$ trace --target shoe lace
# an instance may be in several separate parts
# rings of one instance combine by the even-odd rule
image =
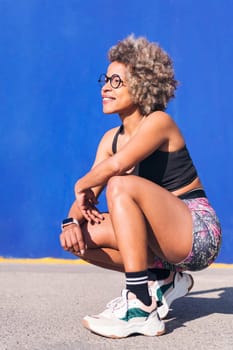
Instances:
[[[127,310],[127,295],[128,291],[127,290],[123,290],[121,296],[116,298],[112,300],[108,303],[107,302],[106,308],[111,310],[112,311],[116,310],[114,309],[126,308]]]

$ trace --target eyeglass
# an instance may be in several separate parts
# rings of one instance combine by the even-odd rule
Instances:
[[[105,74],[101,74],[98,80],[98,82],[101,86],[101,87],[108,83],[109,80],[112,88],[116,89],[123,85],[124,82],[123,82],[118,74],[114,74],[110,77],[109,77]]]

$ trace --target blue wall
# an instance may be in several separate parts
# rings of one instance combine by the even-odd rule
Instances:
[[[217,210],[222,223],[224,237],[222,249],[217,262],[233,262],[233,217],[232,213],[233,203],[233,149],[232,86],[233,29],[232,20],[233,2],[229,0],[120,0],[116,1],[70,0],[0,0],[0,133],[1,147],[0,160],[1,172],[0,191],[1,195],[0,210],[0,255],[18,257],[71,257],[61,250],[58,239],[61,219],[65,216],[74,197],[73,188],[76,179],[87,171],[94,158],[95,149],[103,132],[119,123],[116,116],[106,116],[102,114],[97,77],[106,70],[108,48],[132,32],[157,42],[173,57],[177,79],[181,82],[176,98],[170,105],[168,110],[181,127],[211,202]],[[105,209],[105,202],[102,196],[101,209]]]

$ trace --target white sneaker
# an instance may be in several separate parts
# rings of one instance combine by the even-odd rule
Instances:
[[[153,284],[151,280],[149,283],[150,294],[156,298],[158,307],[157,309],[160,319],[164,319],[167,315],[170,307],[173,301],[177,299],[186,295],[192,289],[194,282],[192,276],[186,273],[176,272],[174,275],[173,281],[167,284],[165,284],[164,280],[154,281]]]
[[[158,336],[165,333],[165,326],[158,316],[156,308],[156,301],[154,297],[152,297],[152,304],[149,306],[144,305],[140,300],[135,297],[137,296],[125,288],[122,292],[122,296],[113,300],[107,304],[107,308],[101,314],[90,316],[86,316],[83,320],[83,326],[95,333],[106,337],[115,338],[123,338],[135,333],[139,333],[148,336]]]

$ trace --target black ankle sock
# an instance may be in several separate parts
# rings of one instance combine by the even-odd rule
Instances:
[[[169,277],[170,273],[170,270],[165,269],[149,268],[148,271],[148,276],[149,280],[155,281],[156,280],[163,280]]]
[[[143,271],[135,272],[127,272],[125,273],[126,279],[126,288],[137,296],[138,299],[148,306],[151,304],[151,298],[149,294],[148,285],[148,277],[147,270]]]

